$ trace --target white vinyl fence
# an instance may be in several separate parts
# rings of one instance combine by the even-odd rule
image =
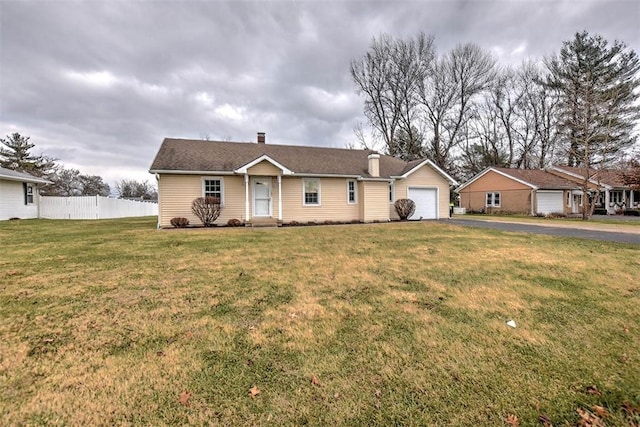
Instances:
[[[147,216],[156,216],[158,213],[158,204],[154,202],[110,198],[99,196],[58,197],[40,196],[40,210],[39,217],[49,219],[102,219]]]

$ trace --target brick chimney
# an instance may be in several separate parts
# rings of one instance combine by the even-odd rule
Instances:
[[[257,135],[257,143],[260,144],[265,144],[265,133],[263,132],[258,132]]]
[[[376,153],[373,153],[368,156],[368,173],[373,177],[378,177],[380,176],[379,171],[379,163],[380,155]]]

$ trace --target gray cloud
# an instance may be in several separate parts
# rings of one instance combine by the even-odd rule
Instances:
[[[255,139],[255,131],[266,131],[268,143],[341,146],[354,140],[352,128],[362,117],[362,101],[356,94],[348,73],[349,61],[365,53],[372,37],[384,32],[403,38],[422,31],[434,35],[438,51],[443,53],[457,44],[472,41],[493,52],[503,64],[516,64],[529,56],[539,58],[558,50],[563,42],[582,29],[624,42],[637,51],[640,44],[640,10],[634,1],[393,1],[274,2],[90,1],[31,1],[0,1],[0,136],[17,131],[29,136],[41,152],[59,158],[64,164],[112,181],[125,177],[150,178],[146,171],[163,137]]]

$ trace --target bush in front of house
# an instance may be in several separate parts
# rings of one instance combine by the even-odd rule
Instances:
[[[640,216],[640,210],[638,209],[628,209],[624,211],[624,215],[627,216]]]
[[[395,209],[397,213],[401,220],[406,220],[414,214],[416,205],[414,201],[410,199],[398,199],[394,204]]]
[[[222,208],[219,197],[206,196],[208,197],[200,197],[193,200],[192,205],[192,213],[199,218],[205,227],[214,227],[214,223],[221,214]]]
[[[170,220],[170,223],[173,227],[178,228],[183,228],[189,225],[189,221],[187,218],[181,217],[175,217]]]
[[[227,226],[232,227],[238,227],[242,225],[243,223],[239,219],[233,218],[234,219],[229,219],[227,223]]]

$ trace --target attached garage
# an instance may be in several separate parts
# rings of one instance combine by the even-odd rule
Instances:
[[[416,205],[415,214],[408,219],[416,220],[425,219],[438,219],[438,188],[431,188],[409,187],[408,190],[408,198],[414,201]]]
[[[541,214],[547,215],[553,213],[564,213],[563,195],[563,191],[539,190],[536,192],[537,198],[537,202],[536,213]]]

